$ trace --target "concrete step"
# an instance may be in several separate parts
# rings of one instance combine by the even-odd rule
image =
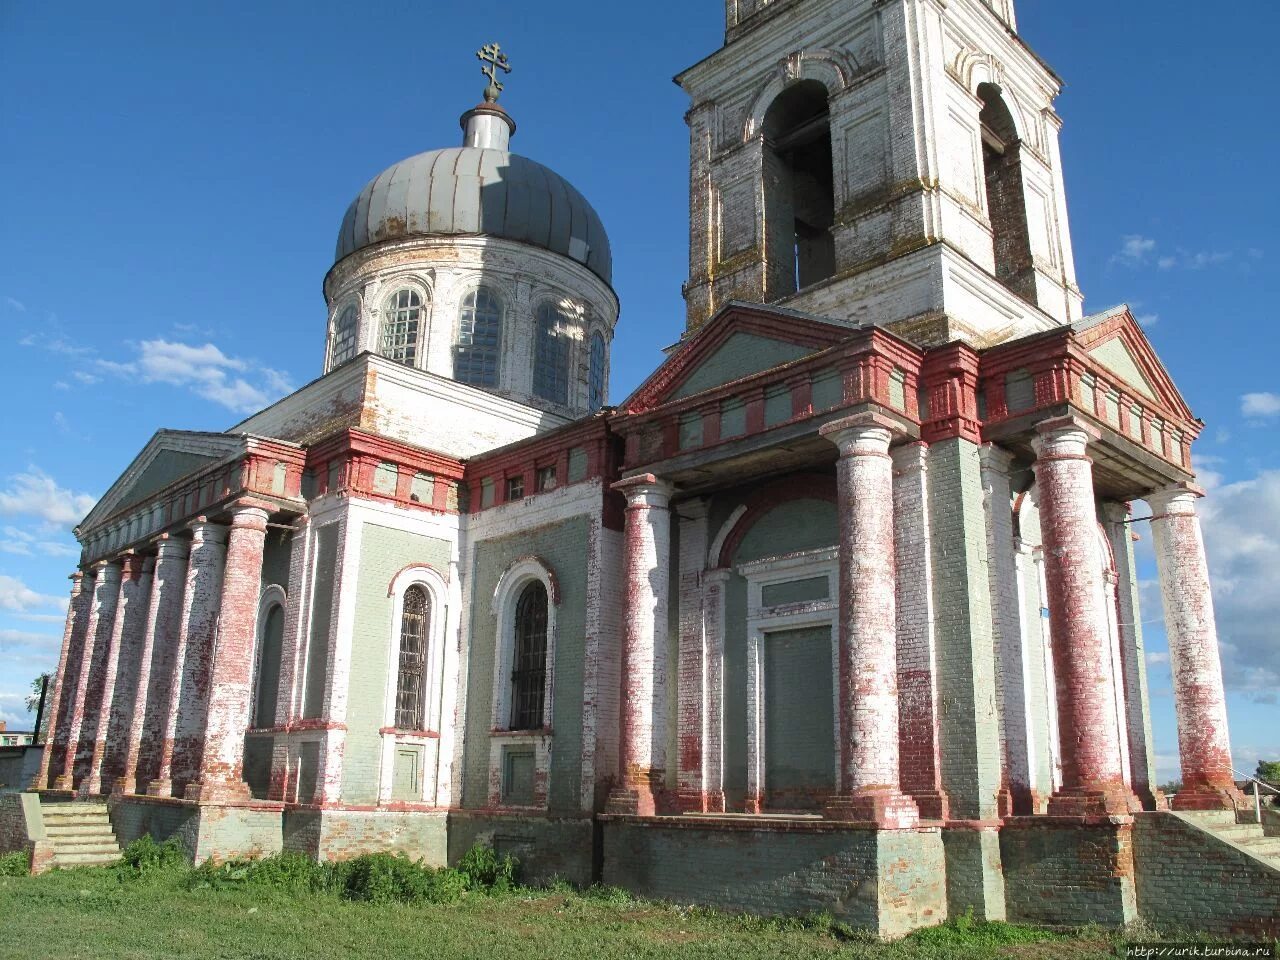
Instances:
[[[103,841],[85,842],[70,844],[54,844],[54,857],[63,856],[69,854],[107,854],[117,857],[121,854],[119,847],[113,840]]]
[[[107,802],[89,801],[66,801],[58,802],[43,802],[41,808],[44,813],[72,811],[107,812],[108,806]]]
[[[67,837],[85,835],[96,835],[105,832],[111,833],[111,827],[109,822],[97,822],[89,823],[56,821],[52,823],[45,823],[46,834],[50,837]]]
[[[1263,829],[1260,824],[1251,823],[1222,826],[1214,826],[1211,831],[1234,841],[1263,836]]]
[[[45,824],[55,826],[79,824],[106,824],[111,821],[106,814],[86,813],[78,813],[76,814],[67,814],[43,815],[42,819]]]
[[[118,853],[59,853],[53,857],[53,866],[60,868],[71,867],[108,865],[118,862],[120,858]]]
[[[1265,856],[1280,855],[1280,838],[1257,837],[1241,841],[1237,841],[1240,846],[1255,854]]]

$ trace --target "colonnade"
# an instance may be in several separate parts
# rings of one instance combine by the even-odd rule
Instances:
[[[820,433],[839,448],[837,471],[839,613],[837,619],[837,792],[825,806],[828,818],[869,822],[888,828],[911,827],[921,818],[915,800],[903,788],[900,758],[896,571],[892,445],[898,427],[893,419],[865,412],[825,425]],[[1070,416],[1039,423],[1033,443],[1040,502],[1063,781],[1049,801],[1049,813],[1070,816],[1117,815],[1141,809],[1124,772],[1121,720],[1117,715],[1108,624],[1116,621],[1098,552],[1098,506],[1089,447],[1099,436],[1084,420]],[[1207,566],[1194,500],[1200,493],[1188,485],[1179,485],[1148,493],[1173,671],[1183,783],[1173,805],[1183,809],[1230,808],[1238,797],[1232,779],[1224,693]],[[627,498],[625,517],[623,676],[619,779],[606,807],[610,813],[648,815],[661,811],[664,784],[676,795],[676,779],[666,774],[666,678],[672,485],[653,475],[640,475],[615,485]],[[721,749],[721,742],[702,731],[701,750]]]

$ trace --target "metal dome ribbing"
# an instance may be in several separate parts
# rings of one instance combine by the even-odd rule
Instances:
[[[607,283],[611,283],[611,257],[609,240],[599,217],[580,192],[552,170],[529,159],[500,150],[466,146],[425,152],[397,163],[373,179],[352,202],[345,215],[336,247],[336,261],[380,241],[417,236],[490,236],[526,243],[569,257],[584,265]]]

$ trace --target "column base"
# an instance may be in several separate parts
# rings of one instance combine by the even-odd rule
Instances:
[[[112,791],[113,795],[138,795],[139,791],[136,777],[120,777],[114,782]]]
[[[949,798],[943,790],[924,793],[910,793],[910,798],[915,801],[920,818],[928,820],[946,820],[950,818],[949,803]]]
[[[151,781],[147,787],[146,796],[161,798],[172,798],[174,795],[174,786],[171,780],[163,779]]]
[[[654,784],[661,784],[663,780],[663,772],[658,770],[646,770],[633,773],[625,777],[622,783],[613,788],[606,803],[605,813],[610,814],[642,816],[655,816],[657,807]]]
[[[1047,807],[1047,815],[1054,816],[1084,817],[1124,815],[1142,812],[1142,806],[1136,795],[1125,785],[1116,785],[1107,787],[1081,787],[1061,790],[1050,797]]]
[[[77,799],[84,799],[102,794],[102,783],[100,777],[86,777],[81,783],[76,792]]]
[[[74,780],[72,775],[64,774],[54,778],[50,789],[58,791],[68,792],[74,790]]]
[[[188,784],[184,793],[184,799],[201,803],[231,804],[249,802],[252,798],[247,784],[242,781],[234,782],[215,780],[199,781]]]
[[[1176,811],[1194,811],[1233,810],[1247,806],[1248,802],[1242,793],[1235,786],[1199,784],[1182,787],[1174,796],[1170,806]]]
[[[870,821],[882,829],[903,829],[916,826],[920,818],[919,808],[911,797],[890,789],[872,789],[866,791],[834,796],[824,806],[823,815],[826,820]]]
[[[675,801],[677,809],[682,813],[723,813],[725,809],[725,798],[723,792],[717,791],[703,791],[688,789],[677,790]]]

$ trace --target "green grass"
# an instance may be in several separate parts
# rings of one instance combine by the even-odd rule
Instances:
[[[477,846],[455,869],[431,870],[397,855],[371,855],[343,864],[318,864],[296,854],[192,869],[182,861],[177,846],[143,840],[127,847],[122,862],[114,867],[58,871],[39,877],[0,875],[0,958],[58,958],[303,958],[307,960],[418,957],[436,960],[476,957],[517,960],[592,958],[791,958],[824,957],[917,960],[952,958],[1089,958],[1114,956],[1118,936],[1097,929],[1064,933],[962,917],[891,944],[878,943],[824,913],[800,918],[762,918],[639,900],[616,888],[575,889],[564,883],[537,890],[518,886],[518,864]]]

